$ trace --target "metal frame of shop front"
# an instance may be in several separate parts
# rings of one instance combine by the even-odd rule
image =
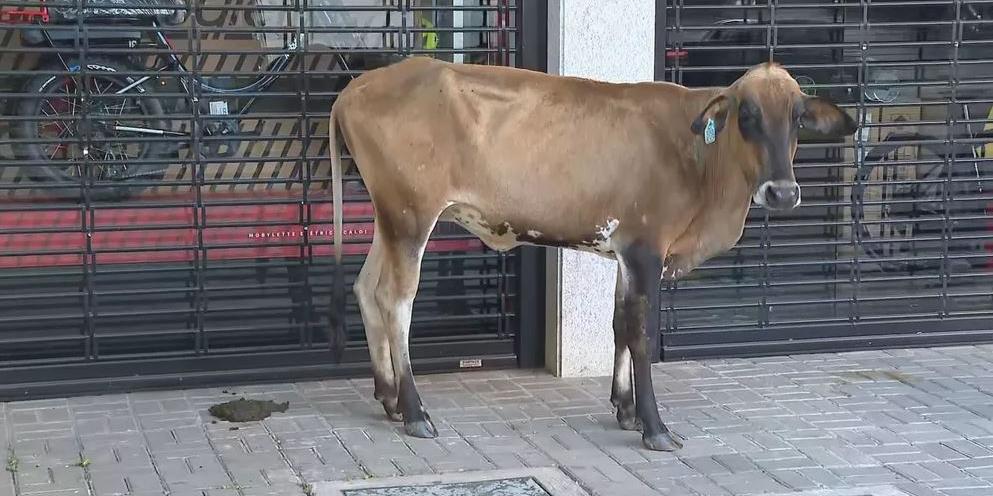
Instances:
[[[327,138],[328,111],[334,98],[354,76],[410,55],[428,55],[456,62],[544,68],[546,13],[540,3],[501,0],[128,0],[124,6],[99,0],[4,1],[0,17],[0,399],[212,384],[366,374],[369,357],[356,303],[348,290],[347,342],[340,347],[327,336],[332,281],[330,177]],[[410,345],[415,372],[541,365],[543,354],[543,262],[536,248],[494,253],[457,226],[440,225],[432,235],[414,308]],[[353,168],[345,175],[346,284],[350,287],[371,241],[372,205]]]
[[[810,137],[801,139],[795,170],[803,191],[803,206],[788,213],[770,213],[753,206],[739,245],[695,271],[689,278],[661,291],[659,309],[663,359],[845,350],[879,347],[987,342],[993,339],[993,218],[993,1],[905,1],[895,0],[811,2],[792,0],[669,0],[658,3],[657,79],[697,86],[727,85],[753,64],[773,59],[787,67],[807,93],[830,97],[860,122],[861,130],[849,139],[829,142]]]

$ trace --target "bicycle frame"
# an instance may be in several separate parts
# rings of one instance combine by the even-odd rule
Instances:
[[[270,87],[279,77],[281,72],[289,66],[294,54],[290,53],[282,54],[270,64],[265,73],[249,84],[238,88],[222,88],[211,85],[200,77],[192,75],[190,70],[184,65],[180,57],[173,50],[169,52],[165,65],[154,69],[156,73],[172,69],[179,73],[179,82],[191,103],[195,103],[199,96],[214,95],[236,95],[264,91]],[[189,137],[192,133],[159,129],[116,125],[110,128],[116,131],[159,136]],[[173,48],[172,43],[161,30],[157,21],[153,20],[151,23],[157,47]],[[123,95],[149,81],[161,77],[156,75],[144,75],[114,93],[118,95]],[[251,108],[257,97],[253,95],[235,116],[244,114]],[[285,48],[292,51],[298,47],[295,39],[291,39]],[[59,53],[59,58],[65,68],[70,72],[74,71]],[[47,32],[43,32],[46,39],[54,48],[56,45]],[[205,135],[212,136],[212,131],[205,127]],[[201,90],[198,96],[197,87]]]

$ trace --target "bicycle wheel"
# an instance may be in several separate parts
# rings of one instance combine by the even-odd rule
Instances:
[[[133,128],[164,129],[158,117],[163,113],[160,101],[150,95],[150,88],[143,86],[133,87],[127,94],[115,95],[118,91],[134,83],[135,79],[125,73],[135,69],[118,60],[92,58],[88,61],[86,78],[74,74],[38,75],[28,80],[23,89],[25,94],[38,96],[21,100],[16,109],[16,115],[31,119],[20,121],[12,130],[13,137],[32,142],[15,144],[15,152],[19,159],[39,163],[24,166],[28,178],[37,182],[65,185],[45,192],[64,199],[83,199],[82,181],[92,179],[88,194],[91,200],[121,200],[137,193],[142,188],[128,183],[161,176],[162,164],[147,163],[148,159],[164,157],[165,143],[143,140],[149,134],[118,130],[122,126]],[[87,118],[88,134],[82,126],[78,112],[83,109],[84,87],[89,87],[90,103]],[[81,139],[87,133],[89,138],[89,160],[83,165],[84,151]],[[43,71],[66,72],[60,63],[44,65]],[[69,68],[79,68],[79,61],[68,61]]]
[[[958,255],[982,251],[982,241],[970,238],[977,230],[985,232],[984,207],[974,186],[978,180],[971,161],[963,158],[952,162],[944,145],[933,143],[937,138],[921,135],[895,135],[868,151],[862,165],[857,172],[852,191],[852,217],[862,251],[887,271],[910,271],[938,268],[945,253]],[[956,267],[965,267],[967,258],[951,260]]]

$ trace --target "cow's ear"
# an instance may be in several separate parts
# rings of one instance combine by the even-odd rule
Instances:
[[[810,129],[827,136],[834,137],[840,137],[853,134],[857,128],[855,121],[845,112],[825,98],[813,96],[806,96],[803,100],[804,110],[800,118],[801,127]]]
[[[712,132],[714,137],[725,127],[731,104],[731,99],[722,93],[710,99],[702,111],[691,124],[691,130],[694,134],[706,136],[707,132]]]

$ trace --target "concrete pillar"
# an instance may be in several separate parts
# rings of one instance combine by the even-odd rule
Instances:
[[[650,81],[654,79],[655,33],[655,0],[548,0],[548,73],[589,78],[614,82]],[[559,249],[549,250],[547,296],[546,367],[556,375],[568,377],[610,375],[612,370],[613,354],[612,320],[616,262],[591,254]]]

